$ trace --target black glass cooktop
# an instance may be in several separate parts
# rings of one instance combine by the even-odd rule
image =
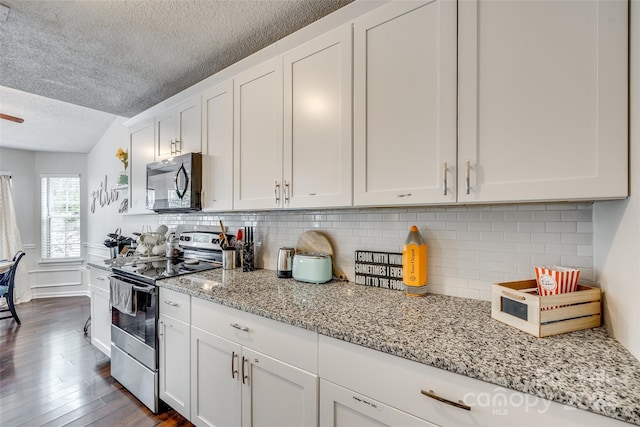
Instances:
[[[215,263],[192,259],[186,261],[182,258],[178,259],[157,258],[151,260],[147,260],[141,258],[117,267],[112,268],[114,274],[128,277],[148,283],[153,283],[157,280],[187,274],[219,268],[221,267],[221,263]]]

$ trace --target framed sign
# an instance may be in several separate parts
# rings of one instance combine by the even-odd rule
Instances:
[[[402,265],[402,253],[396,253],[365,251],[355,251],[355,282],[359,284],[397,290],[404,290],[405,285],[402,281],[403,272]]]

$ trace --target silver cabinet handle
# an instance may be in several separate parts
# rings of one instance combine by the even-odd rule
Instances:
[[[470,160],[466,160],[466,194],[470,194]]]
[[[245,326],[242,326],[236,323],[234,323],[229,325],[233,327],[242,331],[247,332],[249,331],[249,328]]]
[[[235,352],[234,350],[232,353],[231,364],[231,366],[232,378],[235,379],[235,375],[238,374],[238,370],[236,369],[235,368],[235,361],[237,360],[238,356]]]
[[[447,162],[444,162],[443,165],[443,195],[446,196],[447,194]]]
[[[284,181],[284,194],[285,194],[284,198],[284,202],[287,204],[289,204],[290,200],[290,184],[286,181]]]
[[[275,190],[274,188],[275,202],[277,204],[279,204],[280,200],[280,183],[279,185],[278,181],[275,181]]]
[[[173,156],[175,155],[175,140],[172,139],[170,142],[170,155]]]
[[[107,280],[105,276],[97,276],[96,279],[102,281],[103,281]]]
[[[163,336],[163,335],[162,331],[164,326],[164,322],[163,321],[159,321],[158,324],[159,324],[158,331],[158,339],[161,340]]]
[[[165,305],[166,304],[170,306],[177,307],[180,305],[178,303],[171,301],[165,301]]]
[[[422,394],[431,398],[447,404],[456,407],[469,411],[471,410],[471,407],[465,404],[461,401],[455,402],[439,396],[432,390],[427,391],[423,390],[421,390],[421,394]]]
[[[242,362],[242,384],[246,384],[246,381],[248,381],[249,377],[246,372],[245,368],[245,364],[248,364],[248,359],[246,359],[243,355]]]

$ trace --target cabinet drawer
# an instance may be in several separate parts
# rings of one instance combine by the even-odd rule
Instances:
[[[192,305],[192,325],[203,330],[222,337],[312,373],[318,373],[318,337],[317,333],[258,316],[197,298],[193,298]]]
[[[433,367],[320,335],[319,344],[319,373],[320,377],[428,421],[443,426],[529,426],[550,425],[577,426],[591,425],[608,426],[621,426],[626,424],[613,419],[512,390]],[[426,396],[422,391],[429,392],[452,403],[460,403],[469,406],[470,411]]]
[[[90,283],[94,288],[98,288],[103,290],[110,291],[109,283],[109,279],[110,273],[107,271],[98,268],[92,267],[90,270]]]
[[[181,293],[164,288],[160,288],[160,299],[159,306],[160,314],[163,314],[186,323],[190,323],[191,305],[190,296],[186,294]]]

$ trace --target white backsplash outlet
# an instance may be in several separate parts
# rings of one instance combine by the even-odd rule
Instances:
[[[278,248],[285,246],[295,246],[298,237],[307,230],[320,230],[330,237],[334,248],[335,262],[347,275],[350,281],[354,279],[354,251],[361,250],[399,252],[411,225],[417,225],[426,241],[428,249],[428,288],[430,292],[476,299],[490,300],[492,283],[534,278],[534,265],[558,265],[581,268],[581,283],[592,284],[594,280],[592,246],[593,232],[591,203],[543,203],[480,206],[383,208],[223,213],[171,214],[160,215],[159,222],[173,228],[218,227],[220,219],[231,233],[243,226],[256,226],[258,248],[257,267],[275,270]]]

